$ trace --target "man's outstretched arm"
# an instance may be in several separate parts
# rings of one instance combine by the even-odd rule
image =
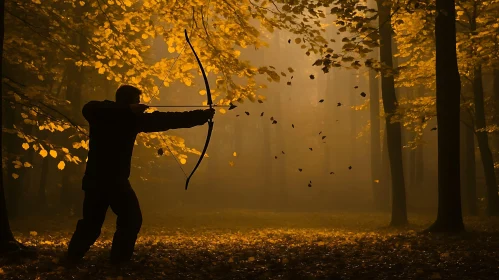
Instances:
[[[182,112],[163,112],[143,113],[138,116],[138,128],[140,132],[156,132],[165,131],[171,129],[186,128],[190,128],[196,126],[205,124],[208,120],[208,119],[213,118],[214,110],[210,109],[205,110],[198,110]]]

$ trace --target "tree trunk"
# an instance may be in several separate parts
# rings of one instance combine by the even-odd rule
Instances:
[[[433,232],[459,232],[464,230],[461,207],[460,182],[460,129],[460,100],[461,86],[458,68],[456,51],[455,0],[436,0],[436,8],[439,12],[436,17],[435,29],[436,49],[436,99],[438,134],[438,212],[436,222],[427,230]]]
[[[379,99],[379,81],[376,77],[376,72],[370,69],[369,74],[370,109],[370,145],[371,163],[371,180],[374,202],[375,208],[378,210],[386,209],[386,205],[381,205],[384,203],[382,197],[382,190],[380,182],[381,178],[381,154],[380,131],[380,122]],[[377,60],[378,55],[374,56]]]
[[[392,180],[392,215],[390,225],[395,226],[404,225],[408,223],[407,218],[406,199],[401,146],[401,126],[399,122],[392,123],[391,121],[393,116],[396,112],[398,106],[395,91],[394,76],[391,74],[384,74],[382,78],[382,96],[386,119],[386,124],[388,151],[390,162],[390,168]],[[392,43],[391,10],[391,5],[384,5],[383,0],[377,0],[378,5],[380,29],[380,54],[381,62],[390,69],[393,65],[393,59],[391,41]]]
[[[4,188],[4,174],[3,169],[0,173],[0,252],[3,252],[6,245],[10,242],[16,242],[11,230],[8,217],[5,197]],[[4,0],[0,0],[1,10],[0,15],[1,13],[0,28],[1,26],[0,52],[2,56],[0,56],[0,65],[3,65],[3,51],[4,31],[4,12],[5,2]],[[0,82],[0,90],[3,95],[3,82]],[[3,72],[2,74],[3,67],[0,67],[0,77],[3,77]],[[0,149],[0,158],[3,158],[2,150]],[[2,137],[0,137],[0,147],[2,146]],[[3,103],[3,99],[0,99],[0,103]],[[3,104],[1,104],[0,108],[3,108]]]
[[[466,123],[461,125],[461,136],[462,141],[461,145],[462,149],[461,160],[461,168],[465,172],[461,172],[462,178],[462,195],[463,193],[462,201],[464,205],[463,209],[468,215],[475,216],[478,214],[476,185],[476,172],[475,149],[475,135],[472,123],[470,114],[464,113],[463,116],[463,121]]]
[[[475,67],[474,74],[474,82],[473,86],[475,109],[475,118],[476,134],[485,176],[487,191],[487,214],[491,216],[495,216],[499,215],[499,199],[497,187],[497,183],[494,170],[494,163],[491,150],[490,150],[487,131],[485,131],[486,123],[485,115],[484,98],[482,79],[482,73],[481,66],[479,65]]]

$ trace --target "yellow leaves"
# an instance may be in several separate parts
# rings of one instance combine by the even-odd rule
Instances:
[[[24,150],[28,150],[30,146],[29,145],[28,143],[24,143],[23,142],[22,147]]]
[[[98,73],[100,74],[104,74],[106,70],[103,66],[102,68],[99,68]]]
[[[235,262],[233,261],[235,260],[231,257],[232,258],[229,258],[228,262],[231,263]]]
[[[33,166],[28,162],[25,162],[24,165],[24,167],[28,168]]]
[[[233,161],[229,161],[229,165],[232,167],[236,165],[235,164]]]
[[[117,64],[116,60],[110,60],[108,63],[109,66],[112,67],[116,65]]]
[[[144,40],[149,38],[149,35],[145,33],[143,35],[142,33],[142,37],[141,35],[142,39],[144,39]]]
[[[184,158],[182,158],[179,160],[181,164],[186,164],[187,160]]]
[[[41,1],[39,0],[32,0],[33,3],[37,4],[41,4]]]
[[[54,150],[50,150],[50,152],[49,152],[52,157],[55,158],[57,157],[57,152]]]
[[[235,152],[233,152],[233,156],[236,157],[237,155],[237,153]]]
[[[58,167],[59,170],[63,170],[65,168],[65,164],[64,161],[60,161],[57,167]]]
[[[255,258],[253,257],[249,257],[248,260],[248,262],[251,262],[255,261]]]
[[[35,231],[30,231],[30,235],[32,236],[36,236],[39,234]]]
[[[15,173],[12,173],[12,177],[15,179],[18,179],[19,177],[19,175]]]
[[[381,181],[377,179],[373,181],[376,183],[379,183]]]
[[[84,6],[86,3],[83,1],[79,1],[80,6]]]
[[[199,94],[203,96],[207,94],[207,91],[203,89],[204,90],[200,90],[199,93]]]
[[[42,75],[38,75],[38,79],[42,81],[44,80],[44,77]]]
[[[143,101],[146,103],[150,102],[151,100],[150,96],[146,95],[143,95],[141,96]]]
[[[96,61],[94,65],[95,68],[97,69],[102,67],[103,65],[101,61]]]
[[[225,109],[221,108],[220,110],[219,108],[219,112],[222,114],[226,114],[227,111]]]
[[[21,162],[17,160],[12,162],[14,164],[14,168],[17,169],[21,168],[22,166],[22,162]]]
[[[44,158],[48,155],[48,152],[44,149],[42,149],[39,154]]]
[[[123,3],[128,7],[132,6],[132,2],[129,0],[124,0]]]

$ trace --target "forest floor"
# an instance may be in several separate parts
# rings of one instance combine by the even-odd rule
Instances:
[[[466,233],[452,236],[420,233],[433,222],[434,217],[409,215],[411,225],[403,228],[393,229],[385,227],[389,222],[389,214],[343,213],[285,213],[233,210],[223,210],[218,212],[163,213],[154,217],[144,217],[144,224],[139,235],[133,262],[124,267],[113,267],[108,262],[109,251],[114,230],[115,215],[109,214],[100,238],[87,254],[83,263],[75,267],[68,267],[62,264],[63,255],[76,224],[76,218],[71,219],[55,218],[49,219],[35,218],[11,223],[17,239],[26,245],[37,246],[38,258],[11,262],[0,258],[0,279],[189,279],[376,279],[499,279],[499,218],[465,218]]]

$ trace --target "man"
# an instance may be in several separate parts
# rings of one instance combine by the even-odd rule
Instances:
[[[215,112],[213,109],[182,112],[163,112],[143,113],[149,106],[140,103],[141,90],[129,85],[122,85],[116,92],[116,102],[107,100],[103,101],[91,101],[84,105],[82,112],[90,126],[88,161],[82,185],[85,195],[83,205],[83,218],[78,221],[76,229],[68,247],[67,260],[73,263],[80,261],[99,236],[109,206],[117,216],[116,229],[113,239],[110,258],[112,263],[121,263],[131,260],[137,236],[142,224],[142,216],[137,197],[129,182],[130,169],[132,153],[137,134],[141,132],[157,132],[171,129],[188,128],[204,124],[213,117]]]

